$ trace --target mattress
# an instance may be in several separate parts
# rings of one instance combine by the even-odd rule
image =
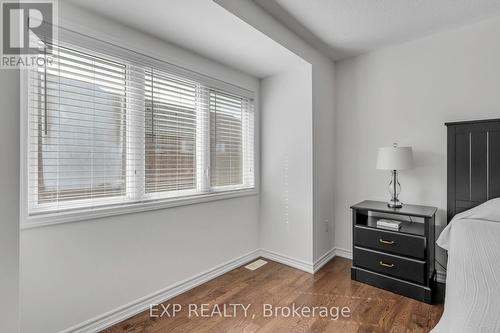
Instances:
[[[457,215],[443,231],[437,241],[438,245],[448,251],[448,258],[444,312],[438,324],[431,332],[436,333],[455,333],[460,332],[475,333],[486,332],[484,333],[500,332],[500,199],[495,202],[481,205],[469,211]]]

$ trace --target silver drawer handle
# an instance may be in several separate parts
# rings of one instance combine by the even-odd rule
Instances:
[[[379,241],[380,243],[384,244],[391,245],[395,244],[395,241],[390,240],[392,241],[385,240],[380,238]]]
[[[379,264],[382,266],[390,268],[394,268],[395,265],[393,264],[389,264],[382,261],[379,261]]]

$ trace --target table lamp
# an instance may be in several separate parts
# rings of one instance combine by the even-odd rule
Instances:
[[[413,164],[413,156],[411,147],[398,147],[397,143],[394,143],[392,147],[385,147],[379,148],[378,153],[376,168],[380,170],[391,170],[391,180],[389,184],[389,192],[391,196],[388,206],[392,208],[400,208],[404,205],[398,200],[398,196],[401,190],[401,186],[398,180],[398,171],[412,168]]]

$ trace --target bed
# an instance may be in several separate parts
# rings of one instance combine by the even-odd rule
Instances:
[[[446,291],[444,313],[436,327],[431,331],[435,333],[454,333],[458,332],[477,333],[500,332],[500,119],[446,124],[448,128],[448,224],[437,240],[437,245],[448,251]]]
[[[432,333],[479,332],[491,333],[500,331],[500,199],[493,199],[477,207],[457,215],[443,231],[438,239],[437,244],[448,251],[446,295],[443,315]]]

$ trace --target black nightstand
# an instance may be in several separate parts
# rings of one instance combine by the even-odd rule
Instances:
[[[351,271],[351,279],[365,283],[431,304],[433,291],[435,286],[435,255],[434,251],[435,235],[434,231],[436,207],[413,205],[405,205],[401,208],[389,208],[386,202],[372,201],[363,201],[351,207],[353,215],[353,265]],[[378,228],[376,222],[381,218],[403,221],[400,231],[395,231]]]

